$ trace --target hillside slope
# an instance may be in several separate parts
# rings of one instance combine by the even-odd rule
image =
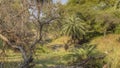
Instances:
[[[97,49],[101,52],[107,53],[105,54],[107,55],[105,59],[107,62],[108,66],[110,66],[110,68],[120,68],[120,35],[114,34],[109,34],[111,35],[107,35],[106,37],[100,36],[102,37],[98,37],[92,40],[91,43],[92,44],[96,44],[97,45]]]
[[[116,49],[115,50],[117,49],[115,48],[120,48],[120,35],[116,34],[111,34],[109,35],[108,35],[104,37],[103,36],[99,37],[96,38],[91,41],[91,44],[96,44],[98,49],[101,51],[108,51]]]

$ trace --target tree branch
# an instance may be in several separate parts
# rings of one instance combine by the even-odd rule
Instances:
[[[20,50],[25,61],[27,59],[25,51],[21,46],[13,45],[12,44],[7,38],[8,37],[6,37],[1,34],[0,33],[0,38],[9,45],[13,48],[16,48]]]

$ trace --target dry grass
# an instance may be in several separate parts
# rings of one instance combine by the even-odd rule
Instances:
[[[4,55],[0,55],[0,63],[1,61],[8,62],[18,62],[22,60],[21,54],[20,53],[16,53],[11,50],[6,50],[6,54]]]
[[[117,34],[111,34],[104,37],[99,37],[91,41],[91,44],[96,44],[97,45],[97,48],[98,50],[107,54],[106,60],[107,60],[108,63],[107,64],[111,66],[109,68],[119,68],[120,67],[120,41],[119,38],[120,38],[120,35]],[[118,41],[119,40],[119,41]]]
[[[68,42],[69,39],[70,41],[70,38],[66,36],[63,36],[59,38],[50,43],[49,45],[56,44],[64,44]]]
[[[96,44],[98,49],[103,52],[109,51],[108,52],[117,48],[120,48],[120,42],[118,40],[120,37],[120,35],[116,34],[111,34],[109,35],[108,35],[104,37],[102,36],[103,37],[99,37],[91,41],[91,44]]]

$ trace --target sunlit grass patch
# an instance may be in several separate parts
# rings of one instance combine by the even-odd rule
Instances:
[[[64,36],[61,37],[54,40],[50,43],[48,45],[60,44],[64,44],[68,42],[70,39],[70,37]]]
[[[111,68],[119,68],[120,66],[120,44],[119,40],[120,36],[119,34],[111,34],[109,35],[108,35],[104,37],[99,37],[91,41],[91,44],[96,44],[97,45],[97,49],[102,52],[106,53],[106,55],[107,55],[105,59],[107,62],[108,67]]]

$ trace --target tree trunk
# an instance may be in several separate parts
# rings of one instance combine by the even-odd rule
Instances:
[[[33,57],[31,55],[30,57],[23,61],[23,62],[20,66],[20,68],[33,68],[34,64],[33,63]]]
[[[34,64],[33,63],[33,53],[31,49],[30,48],[29,53],[25,51],[22,47],[18,47],[22,55],[23,59],[23,63],[21,63],[20,68],[33,68]]]

